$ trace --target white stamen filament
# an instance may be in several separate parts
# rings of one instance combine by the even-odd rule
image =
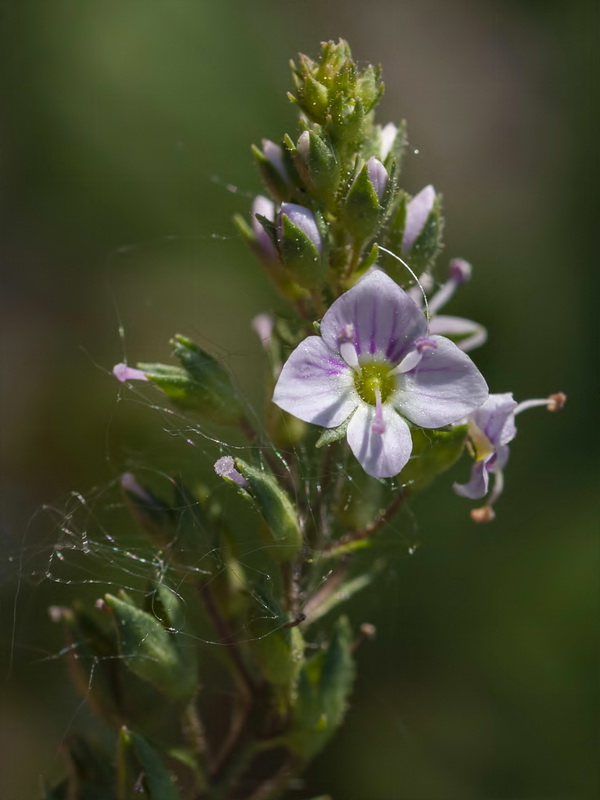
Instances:
[[[537,407],[545,407],[550,411],[556,411],[562,408],[566,400],[566,396],[562,393],[558,393],[543,399],[533,399],[521,402],[516,407],[514,412],[515,416],[523,411]]]
[[[379,388],[375,389],[376,405],[375,416],[372,425],[372,432],[376,434],[383,434],[386,429],[385,423],[383,419],[383,408],[382,403],[381,392]]]
[[[358,372],[359,370],[359,364],[358,357],[354,343],[345,340],[340,346],[340,353],[345,362],[354,370]]]
[[[401,374],[409,371],[415,368],[420,362],[424,354],[416,349],[408,353],[404,358],[391,372],[391,374]]]

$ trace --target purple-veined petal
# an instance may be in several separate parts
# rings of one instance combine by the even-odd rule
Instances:
[[[408,202],[406,210],[406,219],[403,237],[402,249],[404,254],[408,253],[422,230],[433,207],[436,195],[433,185],[428,185]]]
[[[478,499],[484,497],[488,491],[489,477],[486,461],[482,460],[474,463],[471,470],[471,475],[469,480],[466,484],[453,483],[453,489],[459,496],[471,499]]]
[[[435,315],[430,322],[430,333],[445,336],[459,336],[464,337],[459,341],[454,343],[464,352],[468,352],[473,349],[484,344],[487,339],[487,332],[485,328],[477,322],[464,318],[446,315]]]
[[[328,347],[334,351],[339,351],[340,337],[345,330],[352,330],[353,342],[358,355],[376,355],[384,357],[393,364],[397,364],[413,347],[414,339],[427,335],[427,324],[424,316],[415,301],[388,276],[379,270],[374,270],[357,283],[354,287],[337,299],[326,313],[321,323],[321,334]]]
[[[505,445],[515,437],[516,433],[514,414],[517,404],[513,397],[512,393],[503,393],[501,394],[491,394],[484,404],[474,411],[471,418],[472,422],[484,433],[487,438],[496,448],[501,445]]]
[[[432,336],[431,338],[437,345],[435,349],[425,351],[418,365],[412,370],[398,376],[398,390],[393,394],[392,403],[401,414],[419,426],[427,428],[435,428],[456,422],[465,417],[484,403],[488,396],[488,387],[483,377],[470,358],[448,339],[440,336]]]
[[[385,428],[383,433],[374,432],[373,427],[376,411],[376,407],[361,403],[348,424],[347,439],[353,453],[367,474],[381,478],[392,477],[398,474],[408,462],[412,449],[412,439],[408,425],[390,405],[384,405],[382,409],[383,421]]]
[[[328,349],[323,340],[317,336],[311,336],[306,339],[292,352],[284,366],[274,390],[273,402],[284,410],[303,421],[327,427],[335,427],[343,423],[356,407],[359,401],[354,385],[353,370],[336,354]]]

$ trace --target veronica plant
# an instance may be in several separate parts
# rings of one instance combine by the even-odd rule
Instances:
[[[102,798],[168,800],[266,800],[284,795],[291,781],[326,744],[344,718],[351,696],[355,673],[353,651],[373,628],[354,630],[343,606],[385,569],[390,540],[408,551],[408,542],[390,521],[412,495],[427,488],[467,450],[474,459],[470,481],[453,489],[470,500],[487,496],[490,475],[496,482],[484,506],[471,513],[475,521],[491,520],[500,491],[516,414],[532,406],[562,407],[564,395],[517,404],[510,393],[492,394],[469,353],[486,341],[487,331],[478,322],[437,313],[472,274],[468,262],[453,258],[439,283],[434,269],[442,244],[441,196],[429,185],[412,197],[400,187],[400,170],[406,142],[405,125],[377,125],[373,113],[384,88],[378,67],[358,68],[345,41],[324,43],[318,61],[301,55],[291,68],[299,131],[276,142],[265,140],[253,153],[268,196],[256,196],[249,219],[236,216],[236,227],[289,308],[283,316],[260,313],[253,322],[269,362],[264,420],[258,425],[225,366],[182,334],[171,340],[177,364],[115,365],[113,375],[127,387],[160,392],[182,413],[195,415],[205,424],[240,430],[249,448],[215,448],[213,484],[188,486],[174,480],[170,497],[161,496],[128,471],[120,478],[124,502],[178,581],[151,580],[140,603],[131,594],[105,595],[92,609],[81,605],[52,612],[66,627],[73,676],[96,712],[116,730],[112,756],[84,737],[69,742],[70,778],[46,793],[47,800]],[[239,531],[217,499],[240,496],[252,515]],[[210,691],[214,675],[204,668],[205,639],[218,643],[220,703]],[[258,537],[252,571],[244,567],[249,527],[254,526]],[[198,620],[189,612],[196,597]]]

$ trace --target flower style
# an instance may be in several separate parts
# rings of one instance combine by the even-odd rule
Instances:
[[[514,399],[512,393],[491,394],[484,404],[474,411],[465,421],[468,426],[468,433],[475,462],[472,468],[470,480],[465,484],[454,483],[453,489],[458,495],[471,499],[480,499],[488,493],[490,472],[494,474],[495,478],[493,489],[485,505],[471,511],[471,518],[478,523],[494,520],[493,506],[503,490],[503,469],[507,462],[509,455],[508,445],[516,436],[515,416],[525,410],[534,407],[544,406],[551,411],[560,410],[566,401],[566,395],[558,393],[543,399],[528,400],[518,404]]]
[[[376,478],[391,477],[399,473],[408,461],[413,447],[408,421],[423,428],[437,428],[459,421],[478,407],[489,397],[486,382],[469,357],[448,339],[430,334],[425,316],[413,299],[383,272],[376,270],[364,277],[359,283],[336,300],[321,321],[321,336],[310,336],[295,349],[284,366],[275,388],[273,400],[282,409],[304,421],[331,428],[347,423],[347,438],[351,449],[365,471]]]

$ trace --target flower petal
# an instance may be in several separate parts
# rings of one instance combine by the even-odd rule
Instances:
[[[321,334],[328,347],[335,352],[339,352],[339,338],[343,330],[352,330],[352,341],[359,355],[382,355],[393,364],[397,364],[412,348],[415,338],[426,335],[427,325],[424,315],[412,298],[388,276],[379,270],[374,270],[336,300],[325,314],[321,323]]]
[[[482,460],[474,463],[472,467],[470,480],[464,484],[453,483],[453,489],[458,496],[474,499],[478,499],[483,497],[487,494],[489,481],[489,475],[486,466],[486,461]]]
[[[456,422],[469,414],[484,403],[488,396],[488,387],[483,377],[470,358],[448,339],[440,336],[430,336],[436,344],[435,349],[425,351],[418,365],[412,370],[398,376],[398,390],[393,394],[392,402],[396,409],[415,424],[427,428],[435,428]]]
[[[437,334],[448,337],[453,336],[457,336],[464,337],[455,343],[463,352],[467,352],[485,343],[487,339],[487,331],[482,325],[469,319],[446,315],[435,315],[430,322],[430,333]]]
[[[412,198],[407,205],[405,227],[403,237],[402,250],[404,254],[408,253],[416,240],[422,231],[433,208],[436,196],[435,190],[432,185],[428,185]]]
[[[326,427],[334,427],[340,425],[351,413],[360,401],[354,387],[353,371],[340,357],[330,351],[319,336],[311,336],[302,342],[292,353],[285,364],[274,390],[273,401],[281,408],[299,419]]]
[[[376,408],[365,403],[361,403],[349,423],[347,433],[347,440],[355,456],[367,474],[381,478],[396,476],[408,462],[412,449],[412,439],[408,425],[391,406],[387,405],[382,408],[385,429],[383,433],[373,433],[373,424]]]
[[[514,414],[517,404],[513,397],[512,393],[491,394],[483,405],[472,414],[472,421],[485,435],[496,448],[501,445],[505,445],[516,436],[516,428],[514,420]]]

